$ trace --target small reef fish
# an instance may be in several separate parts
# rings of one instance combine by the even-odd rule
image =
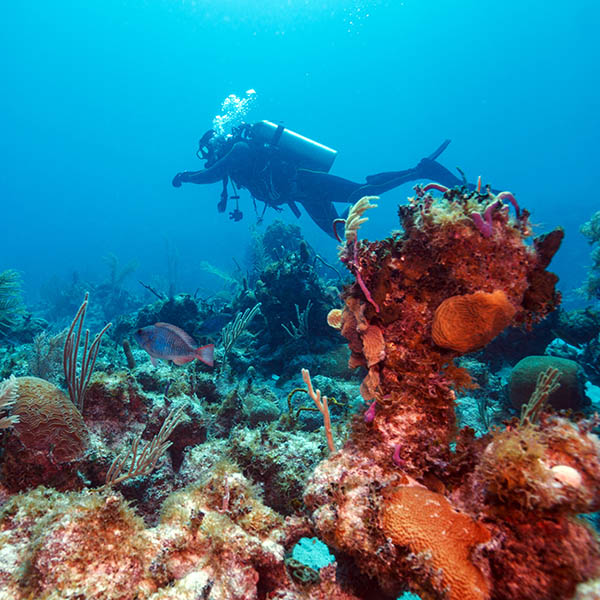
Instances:
[[[154,325],[138,329],[134,336],[139,345],[150,354],[152,364],[157,365],[157,359],[172,360],[176,365],[181,365],[197,359],[212,367],[214,363],[214,344],[199,347],[189,334],[173,324],[159,322]]]

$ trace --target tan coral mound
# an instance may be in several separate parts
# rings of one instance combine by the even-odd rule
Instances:
[[[23,444],[30,450],[39,451],[51,457],[55,463],[64,463],[79,458],[88,445],[88,433],[80,412],[58,387],[47,381],[34,377],[18,377],[16,381],[16,400],[12,413],[19,416],[19,422],[15,427],[15,431]]]
[[[490,538],[490,534],[486,528],[466,514],[456,511],[443,495],[418,486],[401,486],[385,499],[381,521],[383,531],[396,545],[408,547],[413,554],[430,557],[431,566],[443,575],[443,587],[448,589],[447,599],[452,600],[484,600],[489,598],[489,587],[483,575],[470,559],[471,550],[475,545],[487,542]]]
[[[470,294],[449,297],[440,304],[435,312],[432,327],[432,338],[436,345],[463,353],[469,352],[484,347],[504,329],[509,325],[516,312],[515,308],[501,289],[490,293],[480,291]]]

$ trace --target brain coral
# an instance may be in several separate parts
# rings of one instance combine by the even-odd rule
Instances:
[[[556,409],[568,409],[579,410],[586,404],[585,387],[585,374],[576,361],[553,356],[529,356],[524,358],[516,364],[511,373],[508,387],[510,399],[515,409],[519,410],[523,404],[527,402],[536,388],[537,378],[539,374],[549,368],[556,368],[559,372],[559,387],[548,396],[548,403]]]
[[[15,379],[16,391],[16,400],[12,413],[19,416],[19,422],[14,429],[22,443],[30,450],[39,451],[50,457],[54,463],[64,463],[78,458],[86,448],[88,441],[87,429],[78,410],[59,388],[44,380],[34,377],[20,377]]]
[[[490,293],[480,291],[470,294],[450,297],[444,300],[435,311],[432,327],[432,338],[436,345],[463,353],[484,347],[505,328],[509,325],[516,311],[502,290],[496,290]]]
[[[401,486],[388,495],[384,502],[381,522],[383,531],[396,545],[407,547],[414,554],[429,558],[432,567],[443,575],[443,587],[448,590],[447,595],[448,600],[484,600],[489,598],[488,585],[483,575],[470,559],[470,552],[474,546],[488,541],[491,536],[486,528],[466,514],[457,511],[443,495],[419,486]]]

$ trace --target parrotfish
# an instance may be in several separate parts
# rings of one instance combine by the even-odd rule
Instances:
[[[190,335],[177,326],[167,323],[159,322],[154,325],[139,329],[135,332],[134,336],[139,345],[150,354],[152,364],[157,365],[157,359],[172,360],[176,365],[181,365],[197,359],[212,367],[214,363],[214,344],[199,347]]]

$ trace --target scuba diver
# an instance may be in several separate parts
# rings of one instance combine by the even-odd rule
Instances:
[[[231,220],[238,221],[244,216],[239,208],[239,189],[246,188],[253,198],[255,209],[257,200],[264,203],[261,219],[267,207],[282,210],[282,205],[288,205],[297,218],[301,214],[297,204],[301,204],[314,222],[329,235],[333,236],[332,222],[340,217],[332,203],[353,204],[364,196],[379,195],[408,182],[424,179],[434,181],[448,187],[467,185],[464,177],[460,179],[436,161],[451,141],[447,139],[436,151],[412,168],[401,171],[386,172],[367,176],[365,183],[358,183],[328,173],[338,152],[270,121],[262,121],[252,124],[244,124],[233,128],[231,134],[219,135],[212,129],[206,132],[199,141],[198,157],[206,161],[204,170],[179,172],[172,181],[173,186],[180,187],[182,183],[210,184],[222,181],[222,190],[218,208],[219,212],[225,212],[230,198],[236,201],[235,208],[229,214]],[[232,197],[227,190],[230,182],[233,192]]]

